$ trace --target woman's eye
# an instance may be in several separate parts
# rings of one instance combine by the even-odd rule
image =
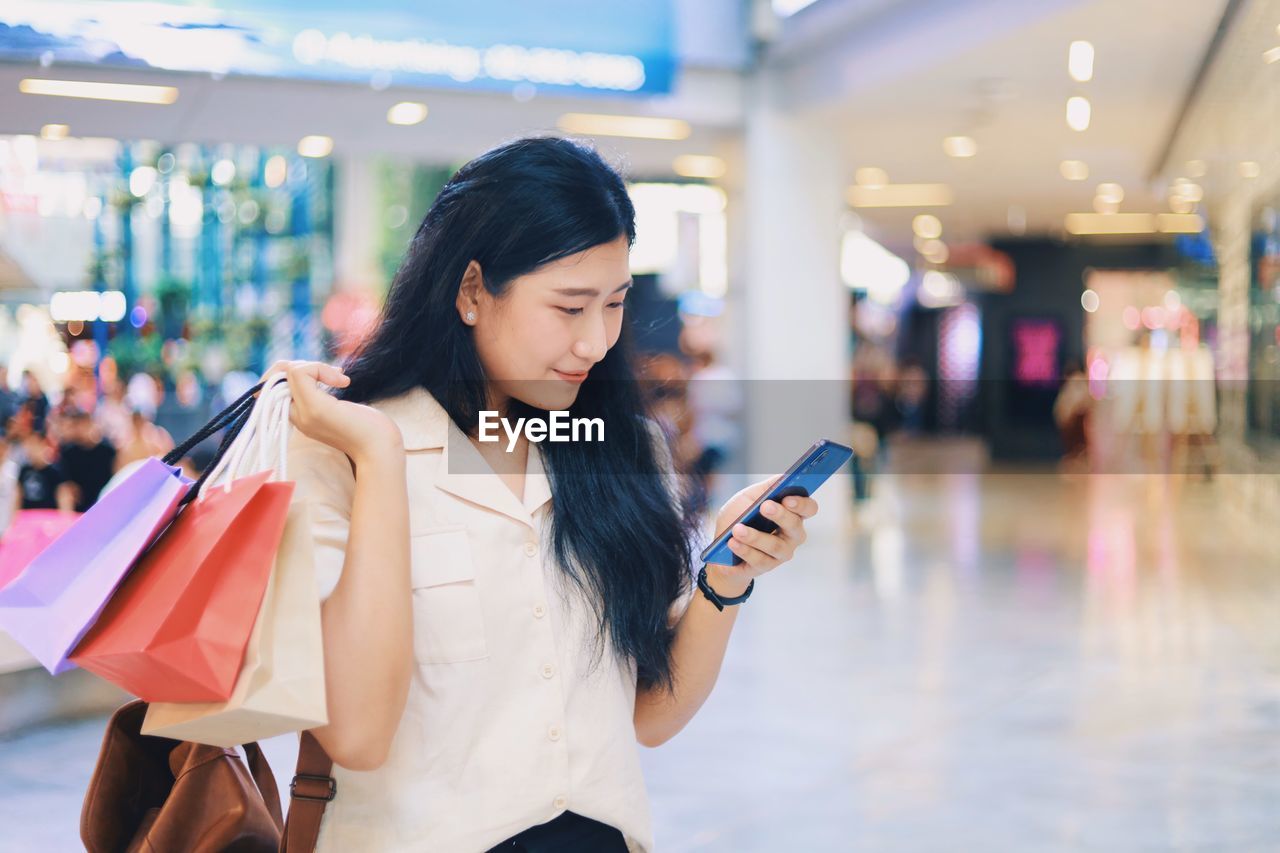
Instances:
[[[583,309],[581,308],[569,308],[561,307],[557,306],[559,310],[569,315],[573,315],[575,316],[582,313]]]
[[[626,302],[622,301],[618,301],[613,303],[610,303],[608,307],[613,308],[622,308]]]

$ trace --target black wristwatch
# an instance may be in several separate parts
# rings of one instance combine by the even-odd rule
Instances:
[[[697,585],[703,595],[715,605],[718,611],[722,611],[726,605],[737,605],[746,601],[751,595],[754,585],[754,578],[750,582],[744,593],[736,597],[725,597],[718,594],[711,588],[708,582],[705,563],[697,575]]]

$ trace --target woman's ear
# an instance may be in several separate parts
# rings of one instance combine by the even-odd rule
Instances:
[[[479,305],[479,298],[483,290],[483,275],[479,262],[471,260],[466,269],[457,295],[455,304],[459,315],[463,322],[468,325],[474,325]]]

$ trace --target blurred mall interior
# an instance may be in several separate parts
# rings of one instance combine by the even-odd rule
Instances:
[[[0,12],[0,528],[32,508],[83,510],[112,471],[180,442],[277,359],[342,360],[368,330],[408,242],[442,184],[465,161],[520,134],[561,134],[588,141],[626,175],[638,218],[628,319],[678,445],[677,461],[712,509],[747,482],[780,471],[818,436],[854,447],[850,468],[823,487],[807,545],[744,605],[716,691],[689,727],[664,747],[642,751],[659,851],[1280,849],[1280,582],[1272,529],[1280,504],[1280,0],[669,0],[434,3],[150,0],[5,0]],[[0,634],[0,851],[77,850],[79,809],[107,716],[124,696],[81,670],[52,678]],[[61,460],[69,490],[31,470],[34,445]],[[283,780],[292,764],[287,737],[267,747]]]

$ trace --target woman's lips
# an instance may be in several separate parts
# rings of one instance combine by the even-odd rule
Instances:
[[[580,384],[585,381],[588,375],[588,372],[584,372],[577,374],[566,373],[558,370],[553,371],[563,380],[575,384]]]

